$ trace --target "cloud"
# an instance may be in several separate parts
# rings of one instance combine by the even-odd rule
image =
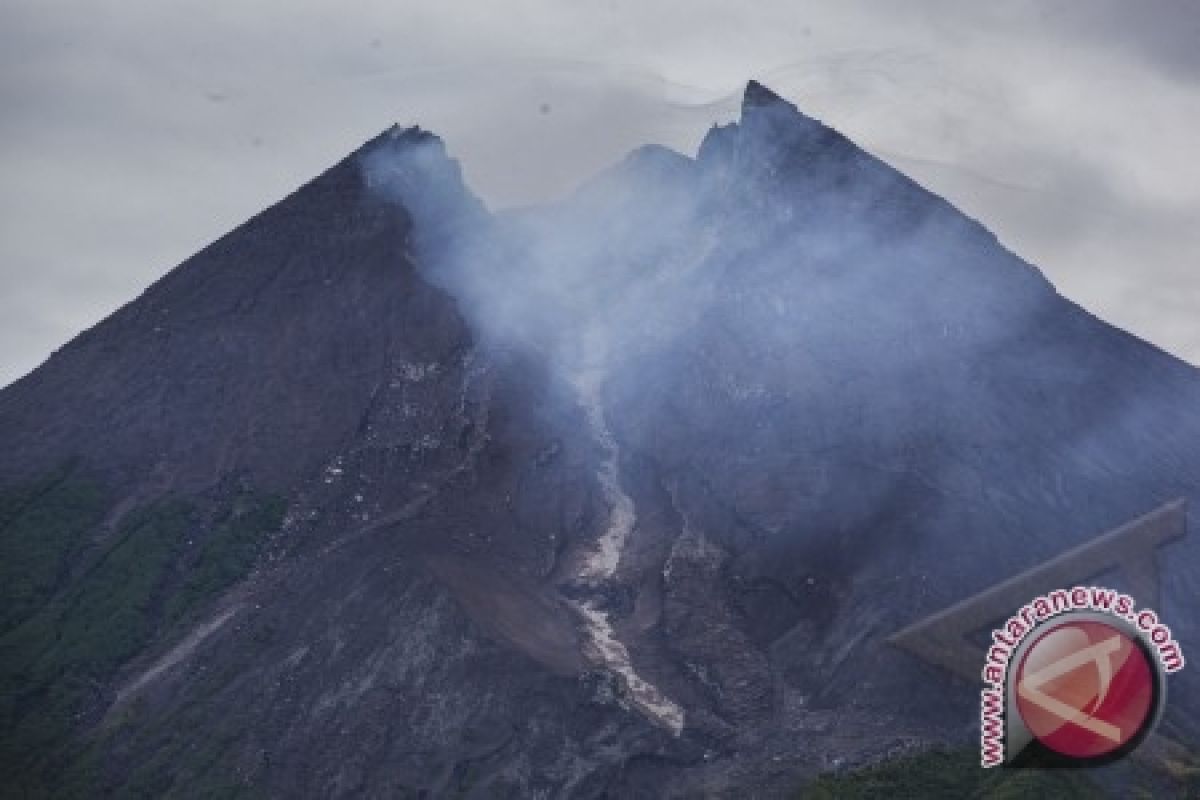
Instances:
[[[1083,4],[1069,4],[1044,0],[1037,5],[1045,22],[1067,36],[1089,41],[1102,48],[1119,48],[1179,79],[1193,82],[1200,78],[1200,7],[1189,0],[1144,0],[1135,4],[1118,0],[1097,0]]]
[[[560,196],[637,145],[655,141],[691,153],[709,125],[736,113],[736,92],[748,77],[764,77],[794,102],[903,168],[984,222],[1086,306],[1183,356],[1200,361],[1192,324],[1195,308],[1161,299],[1195,297],[1200,283],[1190,259],[1200,176],[1189,151],[1200,117],[1187,3],[1065,5],[1029,1],[999,6],[928,0],[915,5],[868,0],[838,4],[767,0],[752,7],[714,0],[565,4],[528,0],[504,4],[359,2],[349,6],[278,2],[12,2],[0,9],[0,170],[0,383],[14,379],[188,255],[322,170],[393,121],[436,129],[463,163],[467,178],[493,208]]]

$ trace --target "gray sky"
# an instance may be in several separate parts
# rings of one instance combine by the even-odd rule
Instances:
[[[712,0],[601,0],[585,3],[546,0],[330,3],[133,0],[0,0],[0,386],[27,372],[79,331],[95,323],[187,256],[312,177],[390,123],[419,124],[442,135],[477,190],[493,208],[553,198],[638,144],[655,141],[691,153],[710,124],[735,117],[741,85],[754,76],[981,220],[1017,253],[1041,267],[1065,294],[1104,318],[1200,365],[1200,6],[1189,0],[1106,0],[982,2],[865,0],[720,2]]]

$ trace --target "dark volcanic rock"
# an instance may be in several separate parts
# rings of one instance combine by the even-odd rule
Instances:
[[[66,735],[18,768],[53,788],[87,795],[255,790],[270,796],[647,796],[788,792],[820,771],[880,759],[924,744],[969,742],[978,691],[884,645],[898,628],[1200,486],[1200,379],[1194,369],[1082,312],[972,220],[753,82],[739,122],[711,130],[695,159],[644,147],[557,206],[491,216],[470,194],[437,138],[396,128],[194,257],[0,395],[0,488],[20,487],[63,467],[104,487],[103,525],[89,519],[39,603],[68,606],[91,567],[121,546],[108,533],[161,497],[227,499],[235,485],[284,497],[288,514],[251,569],[181,622],[148,627],[143,648],[106,671],[86,671],[88,693]],[[1200,639],[1195,540],[1183,541],[1164,562],[1160,610],[1184,645]],[[1187,671],[1172,679],[1173,734],[1193,745],[1199,690]],[[188,581],[168,567],[148,605],[167,605]],[[30,661],[19,636],[3,636],[0,665]],[[39,698],[21,696],[0,721],[38,712]],[[17,535],[1,506],[0,539]]]
[[[125,307],[54,354],[45,365],[0,394],[0,435],[5,443],[0,474],[11,477],[38,473],[75,454],[126,486],[152,481],[155,490],[196,488],[227,472],[245,471],[261,485],[286,490],[356,436],[374,397],[406,366],[449,362],[469,347],[470,337],[451,300],[418,278],[405,253],[409,221],[365,194],[354,155],[182,264]],[[386,136],[365,147],[385,147]]]

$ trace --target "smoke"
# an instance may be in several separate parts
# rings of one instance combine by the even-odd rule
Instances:
[[[407,131],[393,134],[394,146],[372,149],[361,160],[368,185],[403,208],[413,222],[411,248],[426,277],[456,297],[480,337],[497,347],[531,349],[550,361],[564,376],[579,367],[611,369],[616,354],[669,343],[690,325],[705,306],[697,297],[702,286],[689,281],[714,237],[699,217],[707,199],[699,192],[697,163],[661,147],[639,149],[615,168],[583,186],[561,205],[506,211],[492,216],[464,187],[456,163],[446,157],[443,143],[431,135]]]
[[[694,159],[654,145],[638,149],[557,204],[491,213],[472,197],[440,141],[426,133],[400,132],[361,161],[368,184],[413,219],[412,254],[427,278],[454,295],[480,340],[495,348],[517,350],[548,366],[564,403],[598,402],[623,454],[645,454],[679,489],[679,507],[733,509],[733,521],[718,526],[732,552],[774,553],[807,547],[805,559],[892,580],[899,564],[953,564],[955,580],[921,590],[944,593],[1026,566],[1030,557],[1053,555],[1076,536],[1110,527],[1193,487],[1200,476],[1178,471],[1188,456],[1175,445],[1197,435],[1194,378],[1185,366],[1096,320],[1060,297],[1038,271],[1003,248],[987,230],[836,133],[752,84],[739,122],[709,131]],[[904,559],[864,558],[862,549],[886,546]],[[761,546],[743,549],[735,538],[754,536]],[[1188,435],[1168,433],[1185,423]]]
[[[1136,382],[1095,367],[1115,345],[1095,332],[1104,327],[1061,299],[1039,272],[1004,249],[988,231],[833,131],[751,83],[739,123],[711,129],[694,159],[657,146],[641,147],[557,204],[491,213],[473,197],[440,140],[426,132],[397,130],[361,160],[367,183],[414,221],[409,246],[425,277],[454,295],[480,340],[498,349],[518,350],[546,364],[570,403],[581,380],[594,387],[619,440],[729,486],[747,485],[738,502],[770,530],[798,523],[786,503],[834,517],[851,506],[875,507],[912,479],[935,493],[981,494],[981,473],[1015,473],[1025,461],[1058,470],[1040,443],[1054,441],[1063,458],[1095,450],[1092,438],[1109,430],[1145,430]],[[779,500],[765,501],[748,474],[760,484],[783,481]],[[778,473],[803,475],[794,486]]]
[[[438,138],[417,131],[394,132],[394,146],[374,148],[362,161],[368,184],[403,208],[414,221],[413,248],[426,276],[457,298],[481,337],[498,346],[534,350],[564,376],[583,368],[602,370],[605,382],[628,386],[643,384],[644,369],[660,374],[679,353],[710,345],[734,347],[746,357],[723,365],[724,379],[752,396],[755,383],[777,383],[780,376],[741,376],[743,364],[757,371],[763,359],[822,359],[845,376],[900,379],[907,373],[927,373],[932,361],[963,361],[1012,334],[1053,293],[1035,270],[1004,252],[986,231],[822,125],[752,84],[741,123],[711,130],[694,159],[657,146],[642,147],[556,205],[489,214],[462,184],[460,171]]]
[[[988,231],[834,132],[752,85],[738,123],[710,130],[694,159],[659,147],[642,147],[558,204],[489,214],[464,187],[458,170],[436,138],[407,131],[363,159],[366,181],[413,219],[412,252],[426,277],[455,296],[481,341],[497,348],[519,350],[548,365],[573,413],[562,416],[601,427],[615,487],[647,473],[615,471],[635,458],[651,464],[674,506],[727,553],[738,580],[766,576],[807,597],[815,575],[828,604],[827,641],[860,641],[861,631],[894,631],[917,612],[939,608],[1180,495],[1192,495],[1200,479],[1189,447],[1200,435],[1194,370],[1097,320],[1059,296],[1038,271],[1004,249]],[[1165,573],[1163,606],[1182,635],[1194,629],[1195,586],[1177,569]],[[1175,562],[1194,561],[1196,545],[1188,543]],[[886,679],[873,690],[892,703]]]

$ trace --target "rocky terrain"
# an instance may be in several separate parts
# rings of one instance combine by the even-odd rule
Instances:
[[[978,689],[886,644],[900,628],[1168,501],[1200,493],[1200,373],[1078,308],[977,223],[758,84],[749,84],[739,122],[710,130],[695,158],[646,146],[556,205],[494,213],[473,197],[440,139],[416,128],[394,128],[193,257],[0,395],[0,682],[0,760],[5,796],[556,797],[785,796],[817,778],[940,747],[970,746],[976,736]],[[1162,551],[1157,607],[1185,649],[1200,638],[1200,542],[1190,536]],[[1188,669],[1173,678],[1164,734],[1186,754],[1199,740],[1200,689]],[[1133,776],[1115,766],[1106,785],[1120,792],[1139,779],[1182,792],[1187,775]]]

